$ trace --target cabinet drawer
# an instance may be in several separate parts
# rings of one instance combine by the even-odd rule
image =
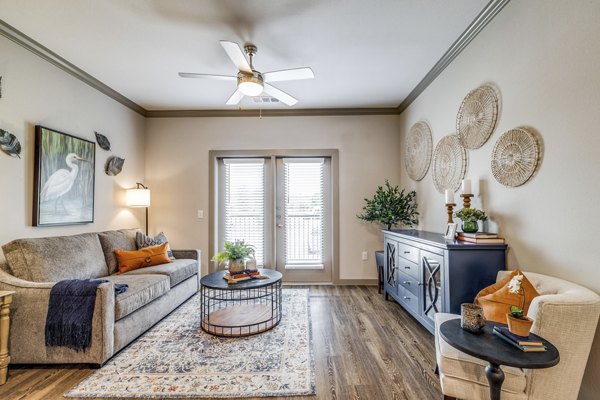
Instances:
[[[405,287],[400,286],[398,288],[398,295],[399,299],[402,303],[402,305],[414,312],[418,312],[418,297],[414,294],[404,288]]]
[[[419,249],[415,247],[410,246],[401,242],[398,242],[398,248],[397,246],[399,256],[414,263],[418,263],[419,259]]]
[[[399,260],[398,258],[398,270],[403,273],[408,275],[414,279],[418,279],[419,277],[419,267],[417,263],[412,262],[405,259],[400,258]]]
[[[409,291],[416,296],[418,296],[419,290],[418,280],[411,276],[406,274],[399,270],[397,274],[396,282],[404,288]]]

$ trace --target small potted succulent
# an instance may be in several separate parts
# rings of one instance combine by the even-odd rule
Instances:
[[[372,199],[365,199],[366,204],[363,208],[363,214],[357,215],[357,218],[369,222],[378,222],[385,226],[387,230],[400,223],[406,226],[411,227],[418,223],[417,215],[418,217],[416,198],[416,191],[405,192],[404,188],[400,191],[398,186],[392,186],[386,178],[385,183],[385,189],[381,186],[378,187]]]
[[[525,293],[522,287],[521,282],[524,276],[520,274],[514,276],[509,283],[509,293],[518,294],[522,297],[522,301],[520,307],[514,305],[510,306],[509,312],[507,315],[507,323],[509,331],[518,336],[526,337],[529,335],[533,320],[525,315],[524,316],[525,300]]]
[[[216,254],[211,260],[219,263],[220,265],[228,261],[228,270],[232,273],[242,272],[245,268],[244,261],[254,255],[254,249],[243,241],[228,242],[226,241],[224,245],[224,250]]]
[[[479,228],[478,221],[486,221],[488,217],[486,215],[483,211],[478,209],[472,208],[464,208],[459,211],[455,213],[455,217],[459,218],[462,222],[462,228],[463,232],[469,233],[473,233],[477,232]]]

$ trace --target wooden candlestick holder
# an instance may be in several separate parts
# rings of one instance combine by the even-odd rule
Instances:
[[[472,208],[470,207],[471,201],[471,197],[475,196],[472,194],[468,194],[464,193],[459,196],[463,198],[463,207],[466,208]]]
[[[455,203],[446,203],[448,218],[448,223],[453,223],[453,210],[456,205]]]

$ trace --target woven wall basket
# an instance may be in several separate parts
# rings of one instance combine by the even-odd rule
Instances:
[[[456,125],[457,133],[463,146],[467,149],[475,149],[479,148],[485,144],[493,132],[496,126],[498,111],[498,100],[495,89],[490,86],[484,85],[469,92],[462,102],[457,115]]]
[[[530,179],[536,170],[538,165],[540,152],[538,142],[534,134],[522,128],[516,128],[506,132],[499,138],[494,147],[492,154],[491,165],[492,173],[496,180],[503,185],[511,187],[516,187],[524,184]]]
[[[404,157],[406,170],[409,177],[415,181],[421,181],[426,175],[431,163],[432,149],[432,136],[431,129],[426,122],[421,121],[414,124],[407,133],[405,143],[405,152]]]
[[[447,188],[455,191],[459,188],[461,181],[465,176],[467,165],[467,152],[462,146],[457,135],[448,135],[439,140],[434,151],[433,158],[433,178],[434,184],[439,193],[443,193]]]

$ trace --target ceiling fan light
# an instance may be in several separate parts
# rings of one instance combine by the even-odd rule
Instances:
[[[238,85],[239,90],[246,96],[253,97],[260,95],[263,91],[263,86],[259,83],[251,81],[246,81],[244,82],[240,82]]]

